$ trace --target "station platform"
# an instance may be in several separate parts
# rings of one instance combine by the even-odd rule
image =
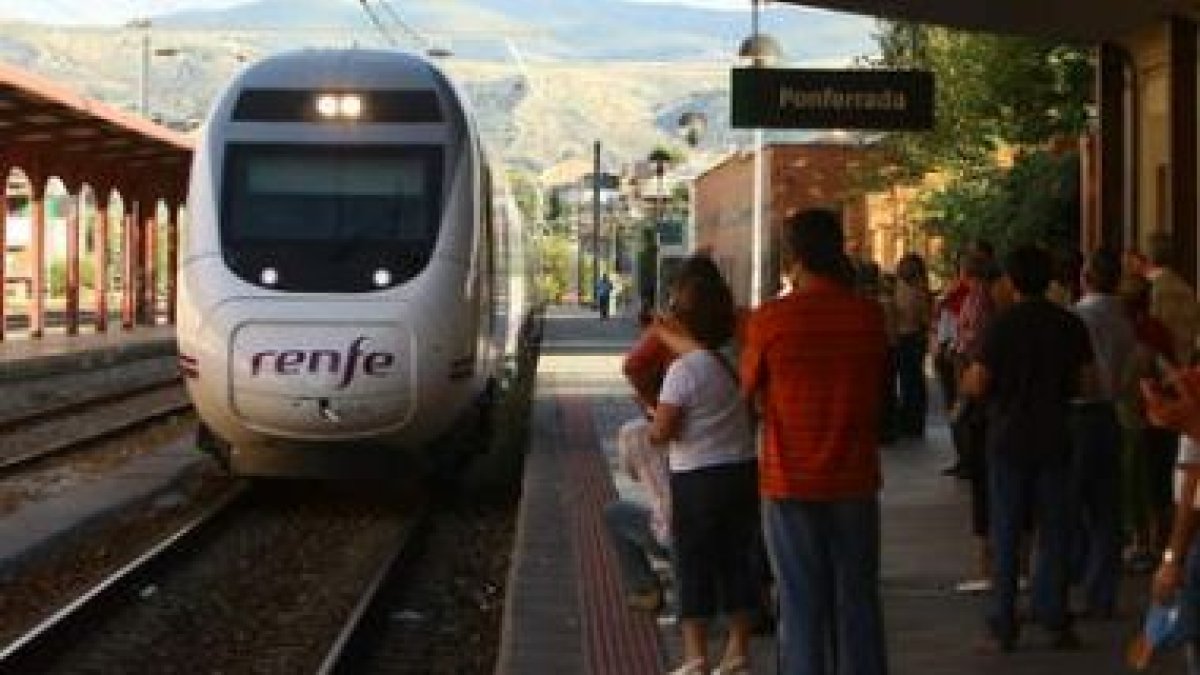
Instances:
[[[117,326],[104,333],[96,333],[85,327],[80,334],[72,336],[61,333],[51,333],[39,339],[11,338],[0,341],[0,383],[23,380],[74,371],[84,371],[142,359],[176,354],[175,327],[168,325],[155,326],[140,326],[132,330],[124,330]]]
[[[189,438],[131,458],[116,470],[78,473],[68,466],[44,476],[16,479],[0,493],[0,573],[47,550],[70,535],[84,531],[111,515],[136,507],[149,508],[203,468],[208,459],[196,452]],[[140,327],[126,331],[117,326],[102,334],[85,328],[75,337],[56,332],[39,339],[9,336],[0,345],[0,422],[54,404],[66,403],[107,391],[119,391],[130,386],[163,380],[175,373],[175,326]]]
[[[626,608],[620,575],[602,518],[603,505],[617,496],[638,498],[638,487],[616,472],[615,437],[620,424],[638,414],[620,372],[621,358],[637,333],[632,317],[603,321],[587,310],[552,308],[547,312],[545,338],[538,374],[531,439],[506,606],[498,674],[575,673],[626,675],[662,673],[680,663],[678,630],[668,608],[658,617]],[[1028,626],[1014,654],[980,654],[985,596],[960,593],[954,587],[976,573],[977,545],[970,532],[968,484],[940,474],[952,457],[948,427],[935,418],[923,440],[902,442],[882,449],[886,485],[882,497],[882,588],[891,672],[901,675],[1020,673],[1039,675],[1128,673],[1122,659],[1126,642],[1136,632],[1150,581],[1149,575],[1125,575],[1118,619],[1078,622],[1083,648],[1070,652],[1052,652],[1038,629]],[[753,673],[776,674],[774,638],[755,638]],[[1152,673],[1183,672],[1178,655],[1154,665]],[[717,632],[712,649],[718,649],[724,636]]]

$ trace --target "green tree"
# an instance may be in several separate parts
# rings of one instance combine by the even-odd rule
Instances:
[[[540,296],[550,302],[561,302],[566,291],[574,286],[574,281],[571,277],[572,259],[575,253],[575,245],[568,237],[561,233],[550,233],[538,240],[538,252],[540,267],[537,283]]]
[[[1076,245],[1078,224],[1078,156],[1072,153],[1057,155],[1046,150],[1054,139],[1075,137],[1086,128],[1092,75],[1089,53],[1083,49],[1035,39],[976,34],[903,22],[882,22],[876,36],[880,57],[868,61],[873,65],[931,70],[935,78],[935,127],[929,132],[888,134],[882,141],[884,160],[897,169],[890,172],[874,170],[875,182],[912,179],[937,171],[948,179],[942,186],[923,195],[922,204],[932,231],[945,237],[947,253],[956,253],[972,238],[988,238],[1004,249],[1016,243],[1038,242],[1057,247]],[[1004,148],[1017,156],[1010,169],[1000,165],[997,151]]]
[[[945,168],[974,167],[992,160],[997,147],[1036,147],[1055,137],[1080,133],[1086,126],[1092,70],[1089,54],[1085,49],[1036,39],[977,34],[903,22],[882,22],[876,37],[881,56],[869,61],[872,65],[931,70],[935,77],[935,128],[930,132],[890,134],[885,141],[895,159],[914,176]]]
[[[524,221],[531,226],[542,221],[547,215],[539,212],[540,199],[539,194],[539,188],[532,176],[526,172],[510,169],[507,173],[507,178],[518,209]]]
[[[1022,243],[1038,243],[1057,251],[1077,247],[1079,174],[1077,154],[1059,155],[1040,150],[1019,154],[1010,170],[987,164],[963,172],[956,180],[924,196],[922,205],[931,224],[931,230],[945,239],[947,253],[952,255],[964,250],[973,239],[988,239],[1002,251]]]

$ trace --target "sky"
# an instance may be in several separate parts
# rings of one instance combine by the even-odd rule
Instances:
[[[157,14],[163,14],[182,9],[217,9],[242,3],[248,0],[0,0],[0,17],[10,19],[20,19],[54,23],[98,23],[119,24],[134,18]],[[708,9],[745,12],[749,5],[749,0],[624,0],[630,2],[685,5]],[[398,5],[402,5],[404,0],[392,0]]]
[[[0,17],[11,19],[20,19],[54,23],[102,23],[119,24],[134,18],[157,14],[169,13],[177,10],[198,8],[217,9],[242,3],[247,0],[0,0]]]

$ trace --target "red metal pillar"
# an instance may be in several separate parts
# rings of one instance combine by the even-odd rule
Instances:
[[[145,216],[143,234],[143,273],[144,277],[142,301],[143,306],[142,317],[142,324],[152,326],[156,324],[157,312],[157,266],[156,261],[158,230],[157,222],[157,205],[153,205]]]
[[[31,244],[30,248],[31,266],[31,296],[28,308],[30,332],[30,338],[41,338],[44,334],[45,324],[45,202],[46,180],[42,175],[34,174],[30,176],[31,192]]]
[[[170,209],[167,226],[167,323],[174,326],[176,319],[178,272],[179,219],[179,211],[177,207]]]
[[[135,256],[136,233],[134,225],[136,221],[134,213],[127,212],[123,215],[122,224],[122,248],[121,252],[122,266],[122,329],[127,330],[133,329],[134,319],[134,301],[135,275],[136,271]],[[126,208],[136,209],[135,205],[129,204]]]
[[[109,215],[110,202],[107,194],[102,195],[97,193],[97,223],[95,235],[94,267],[95,315],[94,319],[96,333],[102,333],[107,331],[107,320],[108,306],[107,302],[108,284],[108,271]]]
[[[68,335],[77,335],[79,324],[80,275],[79,248],[80,221],[81,217],[80,211],[83,205],[82,187],[77,194],[68,194],[67,245],[66,292],[66,331]]]
[[[5,301],[7,293],[7,240],[6,236],[7,222],[7,191],[9,171],[9,167],[0,167],[0,341],[5,340],[7,318],[5,310]]]

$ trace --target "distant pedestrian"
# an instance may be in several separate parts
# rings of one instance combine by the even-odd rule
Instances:
[[[1051,632],[1055,648],[1068,648],[1078,644],[1067,612],[1068,556],[1071,518],[1068,490],[1071,457],[1068,413],[1070,401],[1078,396],[1092,369],[1092,349],[1086,326],[1079,318],[1044,298],[1052,274],[1049,254],[1035,247],[1020,246],[1005,259],[1003,284],[1010,286],[1016,302],[992,321],[982,337],[981,349],[963,377],[965,392],[984,401],[986,414],[986,447],[990,500],[990,538],[993,551],[993,589],[984,647],[1005,652],[1014,648],[1019,632],[1016,611],[1021,541],[1031,520],[1037,535],[1032,605],[1034,617]]]
[[[595,285],[594,294],[597,308],[602,319],[608,319],[610,311],[610,304],[613,285],[607,273],[600,276]]]
[[[854,291],[852,272],[843,252],[843,232],[838,214],[822,208],[802,211],[784,223],[780,237],[793,292],[763,304],[750,318],[741,361],[743,388],[762,410],[764,440],[760,462],[760,484],[768,549],[776,577],[780,618],[778,632],[780,672],[790,675],[827,675],[837,673],[880,675],[888,671],[879,589],[880,529],[878,494],[881,476],[877,433],[887,357],[884,317],[879,303]]]
[[[900,259],[896,266],[896,279],[894,291],[895,323],[895,356],[898,391],[898,430],[901,436],[923,437],[928,404],[924,365],[932,312],[932,302],[927,271],[923,257],[911,252]]]
[[[719,669],[723,673],[748,673],[749,646],[753,614],[760,602],[760,576],[753,567],[758,521],[755,457],[748,410],[740,393],[734,369],[718,351],[734,334],[735,314],[732,294],[714,263],[706,257],[695,256],[684,265],[671,287],[670,312],[661,330],[684,335],[690,341],[667,370],[649,434],[652,443],[668,445],[675,576],[684,649],[683,664],[672,672],[676,675],[708,675],[707,632],[709,620],[720,613],[729,617],[729,635]]]

